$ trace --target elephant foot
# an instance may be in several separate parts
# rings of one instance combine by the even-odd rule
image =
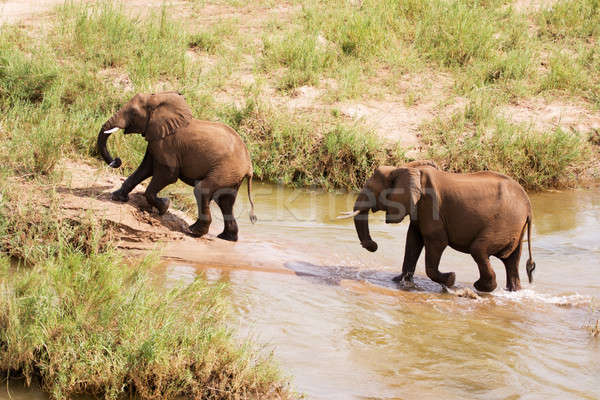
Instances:
[[[456,276],[454,272],[449,272],[447,273],[441,273],[440,276],[441,278],[439,283],[440,283],[446,286],[446,287],[450,287],[454,286],[455,282]]]
[[[398,283],[403,282],[413,282],[413,273],[411,272],[403,272],[403,273],[397,276],[392,279],[393,281]]]
[[[361,242],[362,247],[371,252],[375,252],[378,248],[378,246],[375,241],[370,240],[366,240],[366,241]]]
[[[205,222],[198,220],[193,224],[189,226],[190,231],[193,236],[200,237],[208,233],[210,223],[209,225]]]
[[[232,232],[224,231],[217,236],[217,237],[224,240],[235,242],[238,240],[238,235],[236,232]]]
[[[164,215],[168,209],[170,205],[170,200],[167,198],[157,198],[157,200],[155,204],[154,203],[155,206],[158,210],[159,215]]]
[[[520,281],[518,280],[508,279],[507,281],[507,285],[506,290],[509,291],[517,291],[521,289]]]
[[[111,198],[113,201],[126,202],[129,200],[129,195],[120,189],[113,192],[112,193]]]
[[[497,286],[495,279],[487,280],[478,279],[474,284],[474,286],[478,291],[485,292],[492,292]]]

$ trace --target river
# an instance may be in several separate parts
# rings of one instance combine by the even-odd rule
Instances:
[[[248,225],[243,199],[239,205],[241,240],[247,235],[260,244],[257,251],[276,254],[284,267],[295,274],[267,273],[250,269],[220,269],[182,263],[169,264],[164,271],[169,279],[188,281],[199,274],[211,280],[229,282],[228,292],[235,307],[236,325],[243,336],[250,335],[273,351],[283,370],[292,377],[295,388],[311,399],[386,399],[407,398],[432,399],[500,399],[600,398],[600,338],[593,338],[586,327],[600,318],[600,191],[567,191],[530,194],[534,212],[533,253],[537,265],[533,284],[528,284],[524,269],[527,251],[523,252],[520,268],[523,290],[516,293],[505,292],[505,272],[502,262],[493,258],[499,288],[491,294],[472,299],[441,292],[441,287],[425,277],[423,255],[417,266],[414,289],[399,289],[391,280],[401,269],[407,221],[399,225],[385,225],[382,212],[371,217],[371,233],[380,246],[376,253],[369,253],[360,246],[351,220],[334,220],[338,212],[352,209],[354,195],[325,193],[314,190],[294,190],[268,185],[257,185],[255,195],[260,224]],[[479,273],[471,257],[448,248],[442,258],[440,270],[457,272],[457,286],[471,288]],[[261,258],[255,254],[249,254],[248,259]]]

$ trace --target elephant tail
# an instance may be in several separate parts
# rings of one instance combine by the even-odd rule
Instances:
[[[249,217],[252,224],[256,223],[257,219],[257,218],[254,212],[254,205],[251,194],[252,184],[253,175],[254,174],[250,173],[247,176],[246,174],[247,182],[248,198],[250,203],[251,209],[250,207]]]
[[[526,264],[526,270],[529,282],[529,283],[533,283],[533,271],[535,270],[536,266],[535,262],[533,261],[531,249],[531,232],[532,218],[531,214],[529,214],[526,222],[527,226],[527,236],[528,244],[529,258]]]

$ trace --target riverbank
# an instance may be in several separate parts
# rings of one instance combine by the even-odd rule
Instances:
[[[295,2],[271,8],[259,1],[251,5],[178,3],[162,7],[148,7],[140,17],[127,4],[109,2],[69,3],[59,8],[49,22],[38,26],[3,26],[0,39],[3,64],[0,82],[2,109],[0,136],[30,144],[29,153],[21,154],[6,147],[0,157],[19,171],[49,173],[58,157],[70,154],[95,157],[95,133],[108,116],[138,91],[180,90],[198,118],[224,121],[240,132],[250,149],[257,179],[293,185],[357,190],[378,164],[397,164],[419,158],[433,159],[445,170],[465,172],[487,169],[508,173],[528,189],[562,188],[598,181],[600,120],[597,66],[600,59],[594,49],[598,34],[593,25],[570,30],[580,16],[595,22],[599,17],[587,0],[579,0],[579,7],[523,8],[494,1],[468,8],[461,2],[435,2],[426,8],[413,3],[405,8],[368,2],[344,5],[344,15],[333,15],[316,2]],[[129,174],[140,162],[145,147],[143,139],[115,135],[109,144],[124,161],[123,173]],[[450,12],[471,23],[453,27],[436,17]],[[448,29],[448,37],[424,35],[436,27]],[[345,19],[353,21],[353,34],[340,24]],[[375,27],[391,23],[391,30],[385,34]],[[429,27],[415,28],[417,20],[425,20]],[[388,15],[395,17],[393,23],[383,18]]]
[[[61,171],[64,180],[54,182],[43,177],[30,181],[4,175],[0,183],[0,367],[4,376],[38,382],[42,390],[55,399],[65,399],[81,394],[113,399],[131,395],[144,399],[172,398],[257,399],[297,399],[269,354],[235,334],[230,323],[231,309],[225,293],[226,285],[209,283],[201,278],[188,282],[163,282],[152,272],[161,261],[158,255],[163,245],[175,242],[181,244],[185,235],[174,227],[182,227],[177,213],[170,213],[160,221],[137,207],[138,194],[132,195],[133,206],[112,203],[102,193],[108,183],[102,173],[82,164],[68,163]],[[84,176],[88,184],[84,187],[78,186]],[[103,202],[113,206],[94,208]],[[159,254],[169,257],[169,250]]]

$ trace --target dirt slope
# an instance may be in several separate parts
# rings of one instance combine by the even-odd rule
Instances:
[[[112,228],[117,241],[117,246],[134,255],[144,254],[154,250],[159,251],[162,258],[203,265],[240,267],[264,270],[274,270],[283,271],[284,255],[275,244],[265,243],[244,232],[239,233],[244,238],[235,244],[216,238],[223,226],[221,221],[215,216],[208,236],[201,238],[192,237],[189,233],[188,226],[195,221],[184,213],[171,207],[165,215],[159,216],[156,210],[150,208],[144,196],[144,188],[141,184],[131,193],[129,202],[125,203],[111,201],[111,192],[119,188],[125,178],[112,174],[108,168],[98,169],[84,163],[64,160],[65,171],[63,179],[57,190],[62,212],[67,216],[76,219],[88,213],[107,222]]]

